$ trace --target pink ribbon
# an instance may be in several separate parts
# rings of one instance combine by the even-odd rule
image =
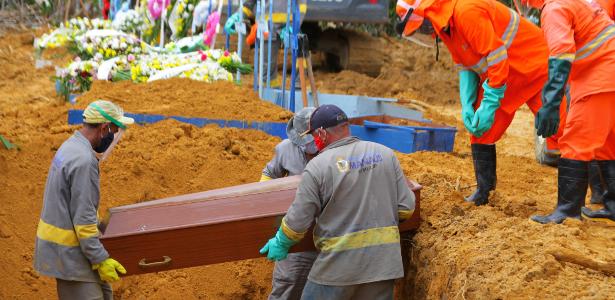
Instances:
[[[220,19],[220,14],[216,11],[211,13],[208,17],[207,23],[204,35],[204,43],[207,45],[212,45],[213,42],[216,34],[216,28],[219,23]]]
[[[163,9],[166,9],[169,4],[170,4],[170,0],[153,0],[148,0],[148,9],[150,13],[154,20],[156,20],[161,16]],[[164,1],[164,8],[163,6],[163,1]]]

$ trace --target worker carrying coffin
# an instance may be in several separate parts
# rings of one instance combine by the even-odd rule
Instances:
[[[471,135],[471,146],[477,185],[477,190],[465,200],[480,205],[488,203],[489,192],[496,187],[496,143],[503,135],[511,123],[517,110],[525,103],[535,115],[541,107],[541,88],[547,79],[548,69],[547,61],[549,52],[542,33],[539,28],[496,0],[398,0],[396,10],[400,20],[396,28],[401,35],[409,36],[419,29],[430,29],[442,40],[449,50],[454,61],[460,69],[459,76],[460,97],[463,123]],[[547,148],[552,151],[558,151],[557,135],[547,139]],[[565,106],[560,112],[565,115]]]
[[[350,135],[348,118],[341,109],[333,105],[322,105],[311,115],[309,132],[313,137],[320,153],[307,164],[295,197],[277,233],[260,251],[270,259],[278,261],[286,258],[290,247],[300,241],[314,222],[314,242],[319,253],[309,275],[307,283],[303,291],[302,299],[392,299],[394,279],[403,277],[402,259],[400,245],[399,222],[410,219],[415,206],[415,197],[408,186],[398,160],[391,149],[376,143],[362,141]]]
[[[551,214],[544,216],[533,216],[532,220],[541,223],[560,223],[567,218],[581,218],[581,211],[587,217],[615,220],[615,82],[612,78],[615,71],[615,26],[605,10],[596,2],[576,0],[548,0],[529,2],[541,9],[541,24],[550,50],[549,63],[549,79],[543,89],[543,105],[536,118],[537,134],[546,137],[553,135],[560,123],[558,111],[562,105],[562,99],[566,84],[570,84],[571,100],[563,135],[560,140],[561,157],[558,163],[558,195],[557,206]],[[583,207],[588,184],[588,168],[591,161],[595,161],[600,171],[600,177],[606,191],[602,198],[605,208],[595,211]]]
[[[98,211],[100,194],[99,183],[99,161],[96,153],[103,153],[108,150],[114,139],[116,133],[135,121],[131,118],[125,117],[120,107],[108,101],[97,100],[88,105],[83,114],[84,125],[62,144],[54,156],[49,171],[45,188],[42,210],[37,230],[35,246],[34,267],[39,273],[56,278],[58,299],[112,299],[112,290],[108,283],[119,280],[117,272],[127,273],[122,265],[110,257],[100,241]]]
[[[318,152],[314,140],[311,135],[300,135],[308,129],[310,118],[315,108],[311,107],[306,107],[294,115],[288,122],[286,131],[288,138],[276,145],[274,156],[262,171],[261,182],[288,176],[301,175],[307,164]],[[290,253],[286,259],[275,263],[272,281],[272,289],[269,299],[299,300],[307,280],[308,275],[317,255],[315,251],[306,252]]]

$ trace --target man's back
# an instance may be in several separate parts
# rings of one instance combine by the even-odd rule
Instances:
[[[353,137],[347,137],[330,145],[307,165],[295,200],[285,219],[289,228],[304,228],[310,226],[304,222],[310,219],[306,214],[315,213],[317,220],[314,229],[314,241],[320,253],[310,273],[309,279],[316,283],[330,285],[349,285],[393,279],[403,276],[402,262],[398,228],[398,210],[414,210],[414,196],[408,187],[393,151],[379,144],[361,141]]]

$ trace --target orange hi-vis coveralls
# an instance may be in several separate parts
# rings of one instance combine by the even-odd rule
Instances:
[[[615,26],[604,10],[600,8],[596,2],[589,2],[582,0],[546,0],[542,11],[541,22],[550,52],[550,58],[567,60],[572,62],[569,80],[571,102],[563,134],[559,141],[562,158],[586,161],[595,160],[615,160]]]
[[[481,83],[488,79],[489,86],[496,87],[507,86],[501,105],[496,111],[493,127],[479,137],[471,136],[472,144],[493,144],[501,138],[512,121],[516,111],[525,102],[534,114],[540,109],[542,102],[540,97],[542,87],[547,79],[548,69],[547,63],[548,49],[541,30],[530,22],[522,18],[514,11],[494,0],[436,0],[430,5],[425,0],[419,7],[424,7],[423,15],[432,23],[436,33],[448,48],[454,61],[460,68],[472,70],[480,75]],[[549,149],[557,149],[558,134],[546,140]],[[475,108],[479,108],[483,90],[479,85],[478,99],[475,103]],[[565,118],[565,105],[562,109],[562,117]]]

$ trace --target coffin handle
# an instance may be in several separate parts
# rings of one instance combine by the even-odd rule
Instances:
[[[172,259],[168,256],[163,256],[163,260],[162,261],[150,262],[148,263],[146,259],[144,258],[140,260],[138,264],[140,268],[145,269],[150,268],[167,266],[171,264]]]

